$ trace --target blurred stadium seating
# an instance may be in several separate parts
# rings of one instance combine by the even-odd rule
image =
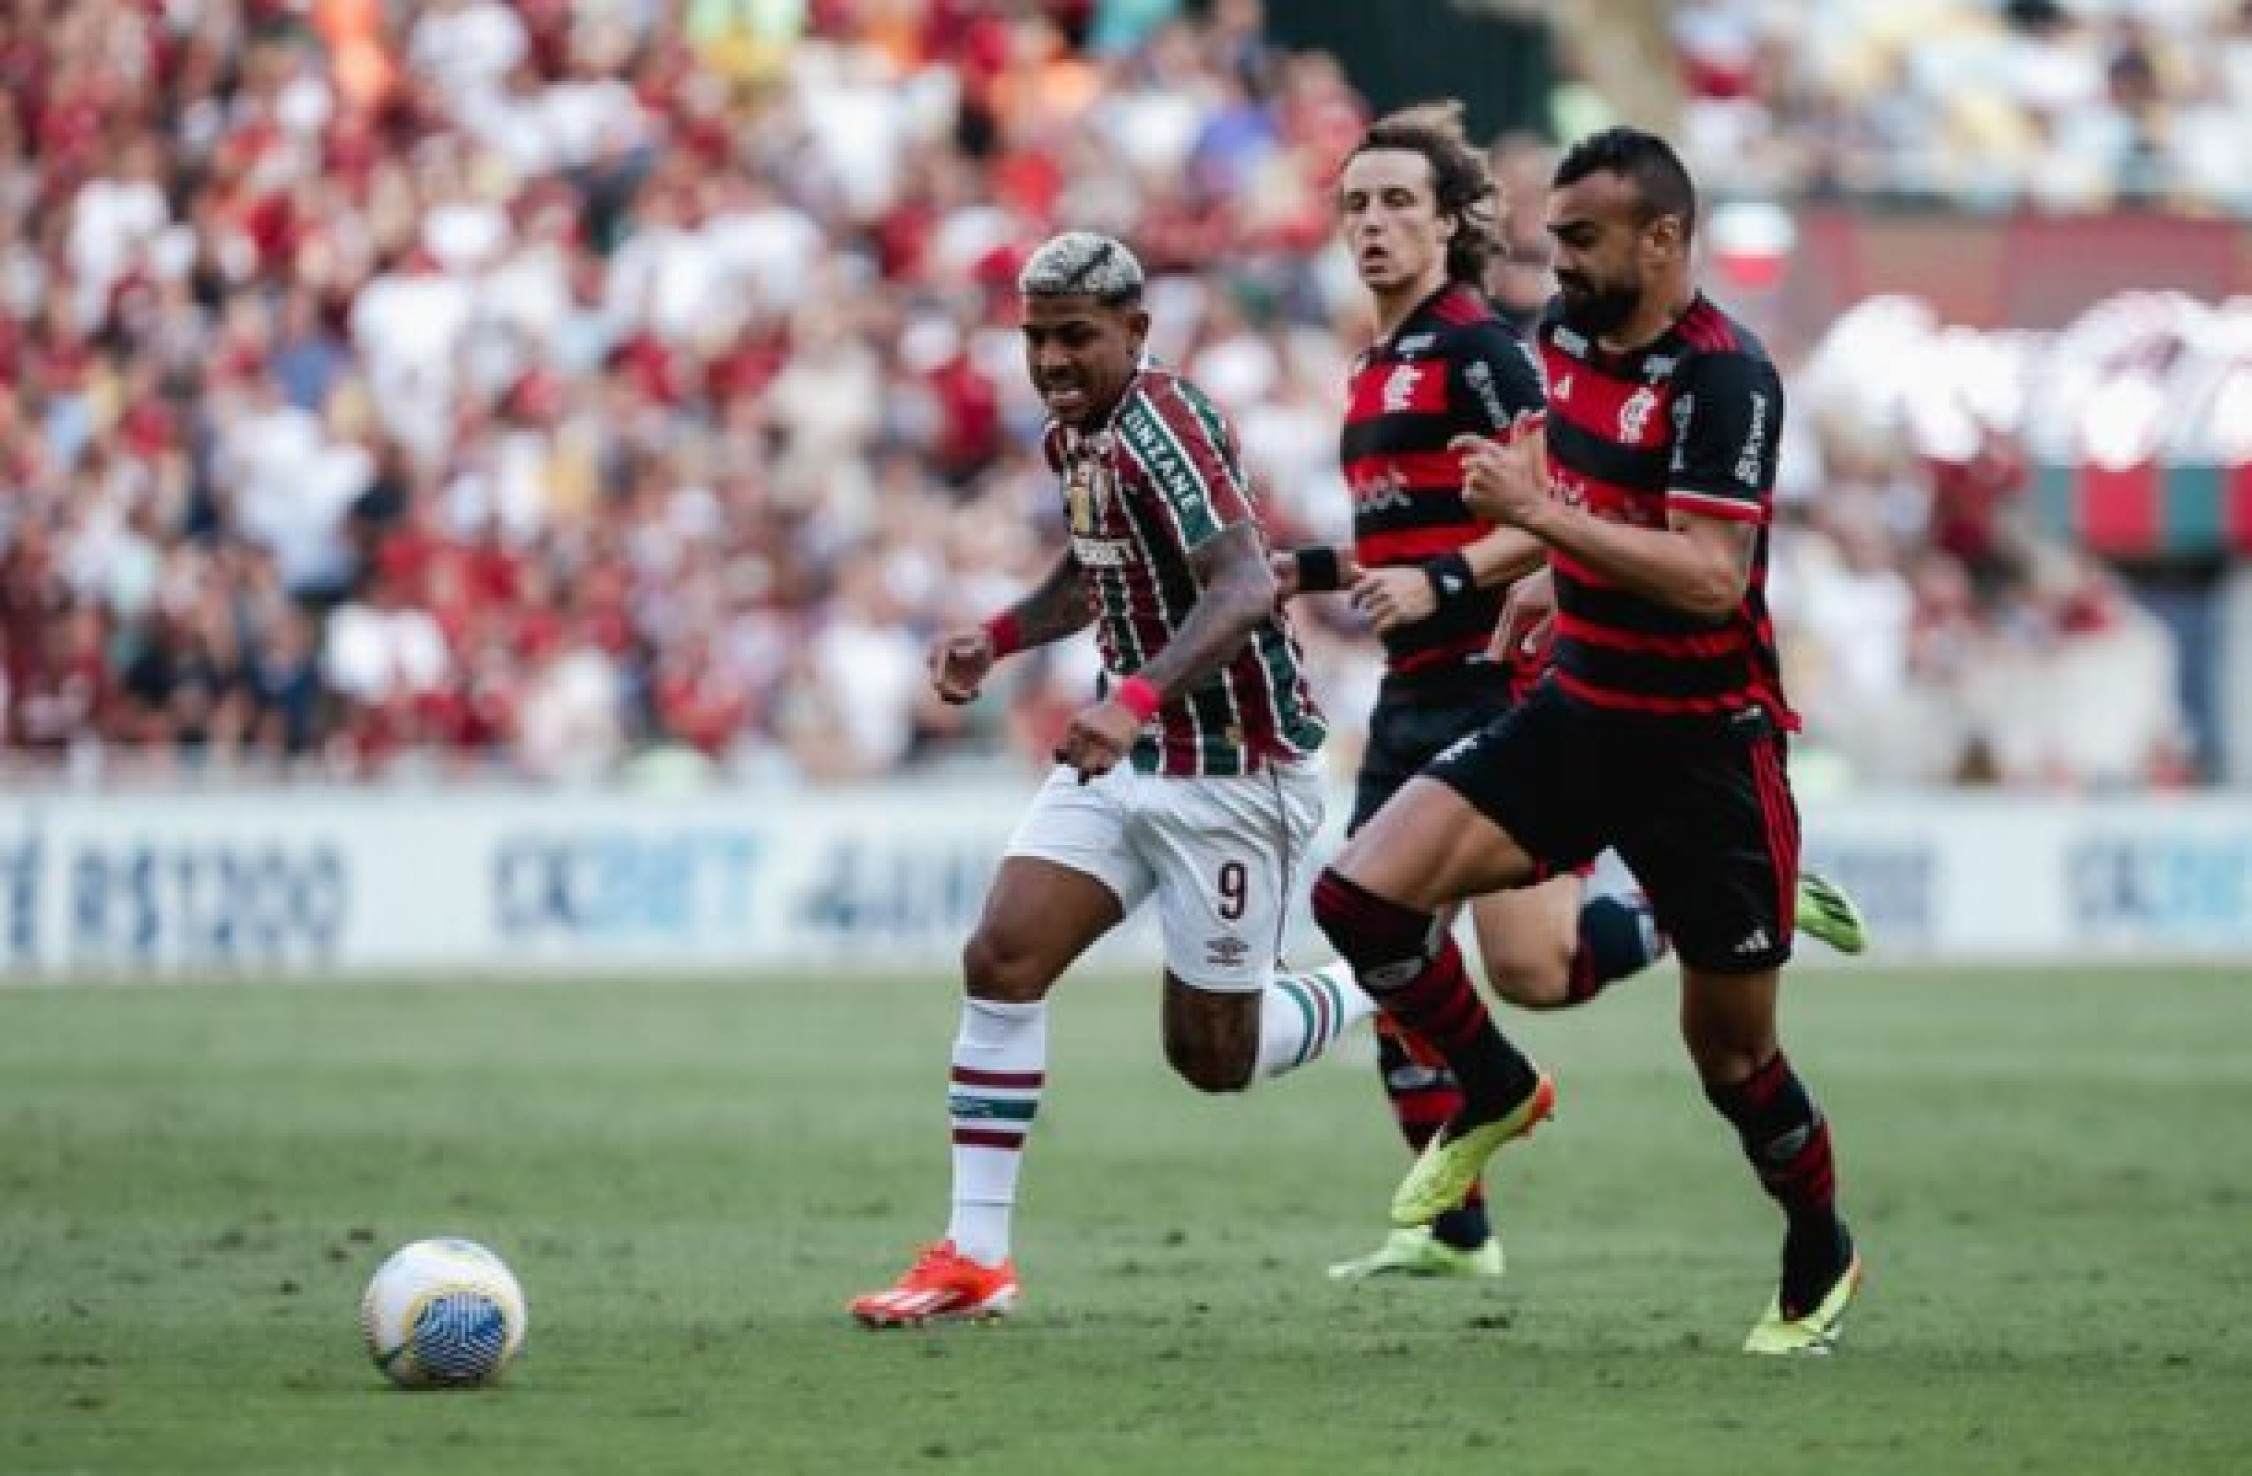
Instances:
[[[767,4],[455,0],[46,0],[0,20],[0,601],[0,666],[10,764],[75,773],[604,776],[634,767],[832,781],[1044,748],[1092,672],[1076,648],[1023,663],[999,684],[1007,699],[958,712],[925,697],[919,648],[934,627],[988,610],[1039,569],[1058,525],[1012,331],[1012,269],[1027,245],[1063,222],[1128,233],[1157,270],[1158,343],[1232,410],[1282,537],[1339,529],[1347,509],[1332,457],[1342,364],[1366,330],[1351,273],[1329,243],[1327,178],[1368,112],[1335,59],[1275,49],[1254,0],[1182,8],[1175,0],[817,0]],[[2070,516],[2044,518],[2043,477],[2151,429],[2068,419],[2129,379],[2168,407],[2194,358],[2211,431],[2170,424],[2166,456],[2239,463],[2251,353],[2243,310],[2182,298],[2101,305],[2053,341],[1953,327],[1914,301],[1874,301],[1828,326],[1758,276],[1776,201],[1878,196],[2094,210],[2134,200],[2211,213],[2252,209],[2252,5],[1699,0],[1671,8],[1682,133],[1723,209],[1727,285],[1800,369],[1777,592],[1812,740],[1857,779],[2125,786],[2189,782],[2221,767],[2218,654],[2146,608],[2100,554],[2163,559],[2165,546],[2107,548]],[[1524,257],[1494,284],[1516,311],[1537,305],[1542,144],[1516,134],[1496,144]],[[1375,671],[1351,618],[1331,607],[1303,621],[1321,690],[1349,738]],[[1601,115],[1567,69],[1553,107],[1560,122]]]

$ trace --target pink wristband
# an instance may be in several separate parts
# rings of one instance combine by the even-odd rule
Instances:
[[[1018,621],[1013,611],[1003,611],[987,621],[983,627],[992,647],[996,658],[1008,656],[1021,649],[1021,633]]]
[[[1145,724],[1156,715],[1162,705],[1162,698],[1156,686],[1144,677],[1137,674],[1122,680],[1114,694],[1115,700]]]

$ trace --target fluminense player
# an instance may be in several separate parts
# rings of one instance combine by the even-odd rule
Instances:
[[[1027,369],[1050,414],[1045,455],[1060,478],[1071,543],[1034,591],[978,629],[941,635],[930,651],[931,680],[946,701],[972,701],[997,659],[1096,626],[1106,695],[1071,719],[1050,775],[1009,844],[964,957],[965,998],[951,1068],[952,1214],[946,1231],[894,1285],[854,1300],[852,1315],[874,1327],[999,1315],[1020,1296],[1009,1236],[1020,1162],[1045,1086],[1048,993],[1076,958],[1148,899],[1158,905],[1166,957],[1161,1028],[1168,1061],[1196,1088],[1227,1093],[1311,1060],[1373,1006],[1349,981],[1274,978],[1284,915],[1323,807],[1317,755],[1326,730],[1305,685],[1230,427],[1199,389],[1147,357],[1142,268],[1123,243],[1077,231],[1045,242],[1019,278]]]

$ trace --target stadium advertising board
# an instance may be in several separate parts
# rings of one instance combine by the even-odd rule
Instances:
[[[1028,789],[987,784],[781,795],[746,793],[678,799],[472,791],[53,797],[0,817],[0,944],[10,979],[250,972],[296,975],[431,970],[547,972],[594,969],[779,967],[829,963],[950,967]],[[1886,957],[2027,959],[2146,955],[2252,959],[2252,804],[2215,799],[2086,802],[1925,796],[1809,806],[1809,854],[1860,896]],[[1118,939],[1114,960],[1154,957],[1151,930]],[[1295,929],[1297,952],[1322,954],[1300,906]],[[1344,805],[1332,804],[1331,844]]]

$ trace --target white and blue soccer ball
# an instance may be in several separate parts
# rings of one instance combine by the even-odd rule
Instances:
[[[363,1296],[359,1320],[371,1358],[392,1382],[404,1388],[473,1387],[495,1381],[522,1347],[526,1329],[526,1302],[517,1279],[499,1256],[476,1242],[456,1237],[415,1241],[397,1250],[374,1273]]]

